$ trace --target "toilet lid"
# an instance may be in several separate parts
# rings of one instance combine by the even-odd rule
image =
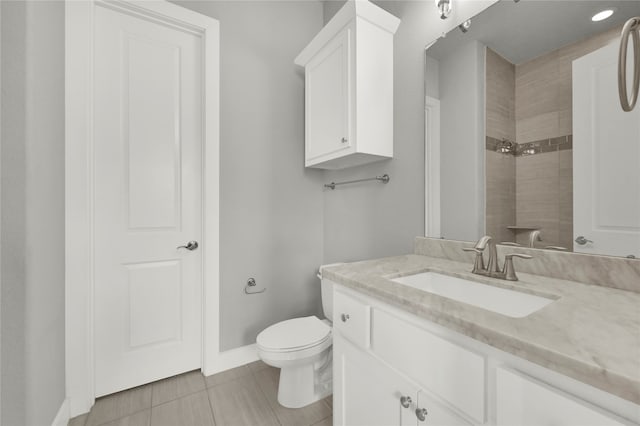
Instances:
[[[256,340],[258,345],[263,348],[278,351],[283,351],[300,349],[312,346],[325,340],[330,335],[331,329],[329,326],[314,316],[295,318],[277,323],[265,329],[258,335]]]

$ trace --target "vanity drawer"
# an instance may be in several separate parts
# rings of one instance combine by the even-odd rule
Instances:
[[[609,414],[585,401],[581,400],[551,386],[509,369],[498,367],[496,371],[496,407],[497,425],[508,426],[514,425],[531,426],[571,426],[575,425],[588,426],[621,426],[626,423],[614,418],[613,414]]]
[[[465,414],[478,423],[484,423],[486,419],[485,408],[485,383],[486,361],[485,357],[455,344],[424,329],[379,309],[372,309],[372,324],[371,350],[381,358],[434,394],[446,401],[456,409]]]
[[[356,345],[361,348],[367,349],[370,344],[370,306],[363,302],[351,296],[336,290],[334,293],[334,316],[333,320],[334,330]]]

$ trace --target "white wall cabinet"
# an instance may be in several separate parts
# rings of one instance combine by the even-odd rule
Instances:
[[[603,426],[638,425],[640,421],[640,406],[511,355],[358,293],[334,284],[334,424],[347,426],[360,425],[374,426],[467,425],[535,426]],[[424,409],[425,420],[421,421],[415,412]]]
[[[296,64],[305,67],[305,166],[326,169],[340,169],[393,157],[393,37],[401,20],[369,2],[349,0],[343,7],[298,56],[295,60]]]

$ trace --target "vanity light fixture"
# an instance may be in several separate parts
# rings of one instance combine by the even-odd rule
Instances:
[[[435,3],[437,7],[440,14],[440,18],[443,19],[447,19],[450,14],[451,14],[452,10],[452,1],[454,0],[435,0]]]
[[[614,9],[606,9],[599,12],[592,16],[591,21],[596,22],[602,21],[612,16],[615,11]]]

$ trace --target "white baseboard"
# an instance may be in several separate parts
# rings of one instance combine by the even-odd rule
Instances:
[[[70,419],[69,401],[66,397],[63,401],[61,406],[57,414],[52,423],[52,426],[67,426]]]
[[[207,376],[244,365],[258,360],[259,359],[257,351],[256,344],[249,345],[222,352],[217,355],[216,359],[209,368],[203,369],[203,375]]]

